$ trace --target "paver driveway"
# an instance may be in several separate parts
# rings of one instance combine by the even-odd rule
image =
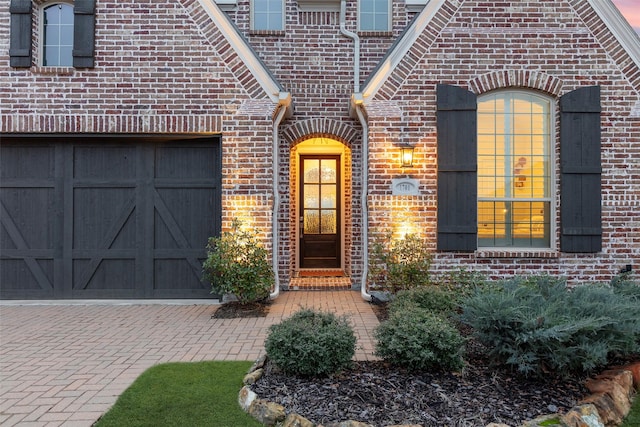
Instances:
[[[22,305],[5,301],[0,304],[0,426],[89,426],[114,404],[118,396],[145,370],[155,364],[173,361],[231,360],[256,360],[264,351],[263,346],[268,327],[303,307],[312,307],[349,315],[358,339],[357,360],[373,359],[372,331],[378,322],[370,306],[355,291],[313,292],[292,291],[282,293],[271,306],[267,317],[244,319],[211,319],[216,306],[204,300],[178,304],[109,303],[104,302],[45,305],[30,304]]]

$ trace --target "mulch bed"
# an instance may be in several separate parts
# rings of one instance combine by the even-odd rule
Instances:
[[[215,311],[211,317],[217,319],[247,318],[256,317],[266,317],[268,313],[270,304],[269,301],[250,303],[243,304],[237,301],[229,301],[231,302],[226,302],[217,307]]]
[[[470,339],[467,346],[466,363],[461,372],[410,372],[381,361],[369,362],[355,362],[351,369],[327,378],[300,378],[283,374],[271,363],[266,363],[264,376],[250,387],[262,398],[283,405],[288,413],[295,412],[317,424],[354,420],[378,426],[398,424],[417,424],[427,427],[455,427],[484,426],[492,422],[514,426],[541,415],[567,411],[589,392],[583,385],[585,378],[565,379],[550,377],[543,380],[525,379],[502,367],[493,366],[482,354],[482,345]],[[373,305],[374,312],[382,321],[386,315],[386,307]]]

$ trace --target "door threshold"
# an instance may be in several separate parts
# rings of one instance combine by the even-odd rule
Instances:
[[[301,269],[297,271],[297,277],[346,277],[343,269],[318,269],[310,268],[308,269]]]

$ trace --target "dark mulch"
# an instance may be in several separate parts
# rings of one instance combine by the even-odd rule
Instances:
[[[460,373],[440,372],[410,372],[382,362],[355,362],[352,368],[329,378],[299,378],[283,374],[269,362],[265,367],[265,375],[251,387],[260,397],[283,405],[288,413],[295,412],[318,424],[343,421],[349,419],[380,426],[399,424],[418,424],[431,427],[451,427],[484,426],[491,422],[502,423],[513,426],[541,415],[558,412],[565,412],[589,393],[583,385],[585,378],[571,379],[547,378],[543,380],[525,379],[501,367],[492,366],[482,355],[482,345],[470,339],[467,346],[466,365]],[[386,317],[386,307],[373,305],[373,309],[381,320]]]
[[[270,303],[269,301],[257,302],[243,304],[237,301],[230,301],[220,305],[215,311],[211,317],[218,319],[244,318],[259,317],[264,317],[268,314]]]
[[[265,368],[265,376],[251,387],[260,397],[283,405],[288,413],[295,412],[316,423],[325,423],[343,421],[349,419],[380,426],[399,424],[417,424],[436,427],[452,426],[484,426],[491,422],[502,423],[513,426],[541,415],[558,412],[566,412],[588,393],[582,385],[583,380],[568,380],[548,379],[544,381],[526,380],[503,370],[488,368],[480,359],[468,364],[460,373],[438,372],[408,372],[381,362],[356,362],[353,368],[332,377],[307,379],[284,375],[268,362]]]

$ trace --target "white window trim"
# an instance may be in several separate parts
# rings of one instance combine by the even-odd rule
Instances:
[[[250,9],[250,29],[253,31],[285,31],[286,9],[285,0],[255,0],[251,0]],[[282,18],[281,27],[277,29],[256,29],[254,24],[255,20],[254,15],[255,9],[254,4],[256,1],[260,2],[271,1],[280,1],[282,9]]]
[[[358,24],[358,31],[365,32],[387,32],[391,31],[392,27],[392,6],[393,0],[387,0],[387,28],[383,30],[379,29],[363,30],[361,27],[361,10],[362,0],[358,0],[358,11],[357,15],[358,19],[357,18]]]
[[[44,16],[44,11],[47,7],[58,4],[63,4],[71,6],[73,10],[74,5],[72,1],[65,1],[55,0],[53,1],[49,1],[38,6],[38,29],[37,33],[38,47],[38,55],[37,62],[38,66],[47,68],[54,67],[72,67],[72,64],[68,65],[60,66],[44,65],[45,55],[44,43],[45,39]]]
[[[478,247],[476,251],[480,257],[493,257],[497,252],[508,253],[556,254],[558,250],[557,245],[558,243],[557,234],[559,230],[557,221],[559,208],[558,204],[559,184],[559,179],[557,176],[557,165],[559,161],[558,134],[557,100],[549,95],[525,88],[519,89],[500,89],[488,92],[478,96],[478,103],[484,95],[491,95],[499,92],[518,93],[537,96],[546,99],[549,103],[549,124],[550,128],[549,137],[549,143],[550,157],[549,161],[550,175],[550,192],[549,201],[550,205],[549,220],[549,247],[539,247],[505,246]]]

